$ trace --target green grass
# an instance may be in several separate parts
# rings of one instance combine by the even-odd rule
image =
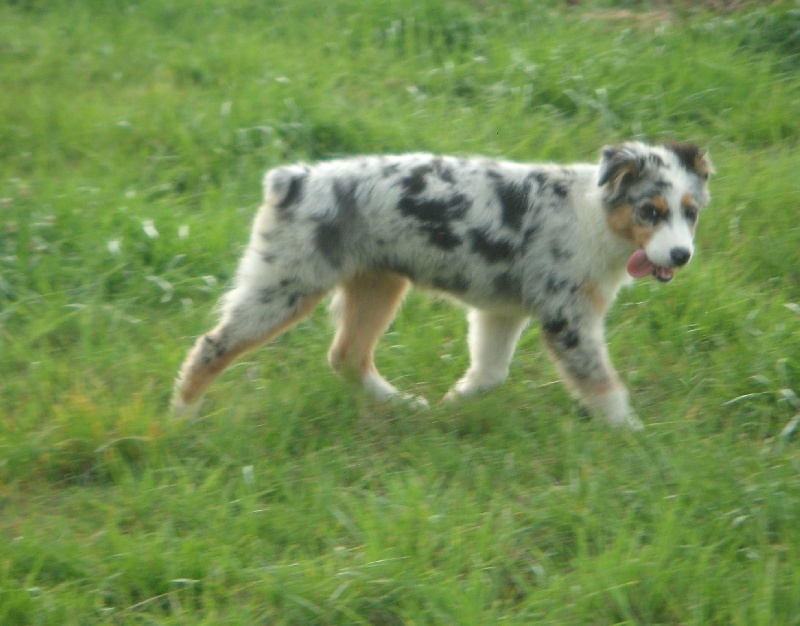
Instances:
[[[16,0],[0,4],[0,545],[0,623],[4,624],[647,624],[800,624],[800,440],[794,431],[800,410],[800,234],[797,223],[800,119],[800,6],[795,2],[745,3],[734,13],[690,3],[584,2],[570,9],[557,2],[448,2],[444,0],[240,2]],[[166,410],[175,371],[194,338],[213,324],[213,305],[229,282],[259,198],[261,175],[269,165],[355,153],[416,150],[497,155],[523,160],[595,160],[602,145],[630,138],[691,139],[709,148],[718,171],[698,233],[698,258],[667,287],[643,280],[622,293],[609,318],[610,349],[647,429],[634,437],[580,419],[532,329],[523,337],[508,385],[473,402],[416,413],[375,404],[339,382],[324,364],[330,326],[323,309],[273,345],[242,360],[212,388],[197,421],[174,422]],[[437,400],[466,367],[463,312],[448,304],[413,294],[378,350],[381,370],[402,388]]]

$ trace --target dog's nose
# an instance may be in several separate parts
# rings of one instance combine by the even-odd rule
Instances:
[[[691,252],[686,248],[681,247],[677,247],[672,249],[670,253],[671,259],[675,266],[682,266],[686,264],[691,257]]]

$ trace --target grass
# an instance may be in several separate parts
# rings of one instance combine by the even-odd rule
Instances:
[[[686,4],[587,2],[570,9],[557,2],[456,3],[433,0],[242,3],[238,2],[16,0],[0,6],[0,328],[0,624],[75,624],[800,624],[800,451],[796,431],[800,406],[800,233],[797,226],[799,7],[795,2],[741,3],[737,12]],[[416,150],[497,155],[524,160],[594,160],[601,145],[629,138],[689,138],[710,148],[718,173],[712,182],[713,202],[700,221],[697,259],[667,287],[643,280],[622,293],[609,318],[610,349],[647,428],[640,436],[625,435],[580,419],[531,329],[524,337],[507,386],[473,402],[416,413],[376,404],[340,384],[324,364],[330,326],[323,310],[271,346],[240,361],[212,389],[197,421],[171,422],[166,411],[173,376],[193,338],[213,324],[212,306],[228,283],[257,203],[262,172],[276,163],[353,153]],[[438,399],[466,367],[463,314],[448,304],[413,294],[378,351],[382,371],[401,388]]]

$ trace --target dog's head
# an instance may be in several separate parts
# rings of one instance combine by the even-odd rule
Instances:
[[[607,212],[608,225],[615,234],[629,242],[635,248],[627,264],[627,272],[635,278],[651,275],[664,282],[671,280],[677,267],[687,264],[694,253],[693,240],[699,211],[708,204],[710,199],[707,182],[714,170],[706,153],[691,143],[672,143],[661,146],[651,146],[640,143],[626,143],[620,146],[609,146],[602,149],[598,183],[603,189],[603,199]]]

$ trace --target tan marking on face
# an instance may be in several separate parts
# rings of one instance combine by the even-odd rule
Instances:
[[[632,206],[628,204],[624,204],[617,207],[608,215],[607,220],[610,229],[616,234],[626,239],[630,238],[631,219],[633,210]]]
[[[662,196],[654,196],[651,201],[651,202],[658,212],[664,214],[668,214],[668,207],[666,202]]]
[[[636,223],[633,219],[633,207],[628,204],[623,204],[616,208],[608,215],[607,220],[609,226],[612,231],[619,236],[627,240],[637,247],[645,247],[654,234],[656,229],[651,226],[646,226]]]

